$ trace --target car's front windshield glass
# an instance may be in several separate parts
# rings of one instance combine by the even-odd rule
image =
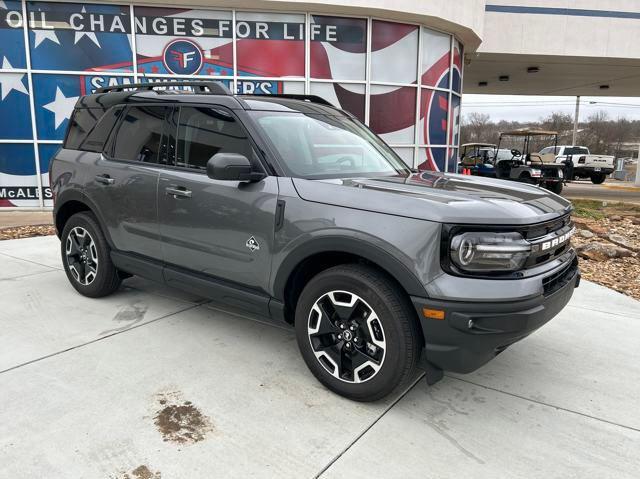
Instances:
[[[288,176],[312,179],[383,176],[408,176],[411,172],[407,165],[383,142],[360,123],[348,117],[292,112],[248,111],[251,116],[278,153]]]

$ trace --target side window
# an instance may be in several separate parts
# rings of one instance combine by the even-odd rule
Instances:
[[[137,106],[128,108],[123,114],[115,137],[113,155],[117,159],[153,163],[157,162],[163,130],[164,121],[167,108],[159,106]]]
[[[182,107],[179,114],[176,155],[176,166],[195,169],[206,170],[206,165],[209,159],[217,153],[221,152],[241,154],[252,160],[252,146],[244,129],[232,115],[223,110],[209,107]]]
[[[97,152],[102,152],[106,142],[120,115],[123,109],[122,107],[111,107],[96,124],[92,131],[87,135],[85,139],[80,142],[79,149],[86,151]]]
[[[82,109],[76,109],[73,114],[69,127],[68,133],[65,140],[64,148],[77,150],[82,149],[81,145],[86,139],[89,134],[94,128],[103,115],[105,111],[104,109],[90,109],[84,108]]]

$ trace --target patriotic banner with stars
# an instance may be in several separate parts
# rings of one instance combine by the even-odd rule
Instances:
[[[19,73],[0,73],[0,139],[30,139],[32,134],[27,73]],[[2,57],[2,69],[11,69],[12,66],[6,57]]]
[[[202,75],[217,76],[233,76],[232,31],[232,13],[228,11],[194,10],[147,7],[135,7],[135,25],[138,73],[145,74]]]
[[[136,82],[167,82],[175,78],[215,78],[239,94],[305,94],[305,87],[365,121],[365,105],[369,105],[368,125],[411,163],[421,169],[454,171],[456,166],[464,51],[462,45],[450,35],[415,25],[363,18],[299,13],[235,11],[235,22],[232,8],[219,10],[88,3],[0,0],[0,206],[51,206],[48,176],[49,162],[62,143],[77,99],[104,86],[124,85]],[[367,89],[367,77],[372,83]]]
[[[133,83],[133,78],[129,77],[97,75],[71,75],[49,74],[34,74],[33,79],[35,96],[37,133],[40,140],[60,140],[64,139],[66,128],[74,107],[79,97],[94,92],[98,87]]]
[[[72,71],[98,70],[121,71],[132,71],[131,22],[128,6],[65,3],[27,2],[31,61],[33,69]]]
[[[0,0],[0,58],[5,59],[9,67],[5,66],[4,59],[2,68],[15,68],[22,69],[26,68],[26,60],[23,27],[23,16],[21,2],[13,0]]]
[[[38,186],[34,149],[32,144],[0,144],[0,207],[38,207],[40,192]],[[43,188],[43,197],[45,201],[51,199],[51,192],[49,188]],[[58,145],[46,145],[53,146],[57,151]],[[43,180],[47,175],[42,173]]]

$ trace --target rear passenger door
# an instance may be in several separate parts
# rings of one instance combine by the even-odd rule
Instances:
[[[179,275],[172,275],[170,265],[191,270],[214,279],[223,279],[264,291],[268,289],[278,189],[277,177],[269,176],[256,183],[211,180],[206,173],[206,162],[217,152],[241,153],[253,162],[256,169],[262,168],[251,141],[243,126],[231,111],[217,106],[182,106],[176,110],[173,118],[176,134],[176,144],[173,164],[162,170],[158,187],[159,225],[163,241],[164,260],[170,268],[164,271],[169,283],[182,281]]]
[[[171,107],[153,105],[145,106],[126,106],[121,113],[117,124],[103,153],[96,163],[93,169],[94,176],[87,182],[86,190],[90,197],[94,199],[100,208],[104,223],[117,251],[134,253],[158,260],[162,259],[161,245],[158,232],[156,195],[160,165],[165,157],[166,141],[163,136],[165,119]]]

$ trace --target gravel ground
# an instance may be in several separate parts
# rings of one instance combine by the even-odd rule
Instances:
[[[46,236],[55,234],[55,229],[53,225],[28,225],[30,226],[9,227],[0,229],[0,240],[17,239],[38,236]]]
[[[596,214],[588,214],[580,215],[582,209],[578,208],[574,221],[578,230],[572,241],[580,257],[580,267],[584,278],[640,300],[640,212],[635,209],[628,211],[619,206],[611,209],[605,208],[596,210]]]

